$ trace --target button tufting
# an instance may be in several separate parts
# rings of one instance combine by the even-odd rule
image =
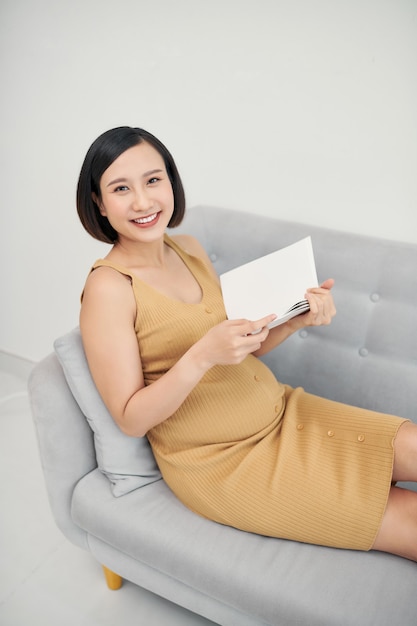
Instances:
[[[254,378],[255,381],[258,382],[261,380],[259,376],[257,375],[255,375]]]
[[[363,442],[365,440],[365,436],[363,434],[359,434],[357,438],[358,442]]]
[[[377,293],[372,293],[370,297],[371,301],[374,302],[378,302],[380,299],[380,295]]]
[[[333,437],[334,435],[335,434],[333,430],[329,430],[327,433],[327,434],[329,437]]]
[[[301,330],[299,334],[301,338],[306,338],[308,335],[308,331],[304,329],[302,330]]]
[[[302,430],[304,429],[304,425],[300,423],[300,424],[297,425],[297,430],[301,431]]]
[[[211,309],[208,307],[205,308],[206,313],[210,314],[212,313],[212,309]]]
[[[369,353],[368,349],[367,349],[363,347],[364,348],[360,348],[359,352],[360,356],[365,357],[367,357]]]

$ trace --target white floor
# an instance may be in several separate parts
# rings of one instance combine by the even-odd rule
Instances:
[[[89,554],[71,544],[56,527],[49,509],[26,392],[26,367],[21,372],[15,363],[6,369],[4,358],[0,363],[0,511],[0,626],[201,626],[209,626],[214,624],[125,581],[119,591],[110,591],[107,587],[100,567]]]

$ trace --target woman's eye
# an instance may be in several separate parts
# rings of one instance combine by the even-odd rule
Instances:
[[[117,187],[113,190],[116,192],[121,191],[125,191],[129,188],[127,186],[123,185]]]
[[[148,184],[153,184],[159,181],[160,179],[156,177],[151,177],[153,178],[149,179]]]

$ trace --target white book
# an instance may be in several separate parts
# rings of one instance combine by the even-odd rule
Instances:
[[[220,277],[222,291],[228,319],[247,319],[253,321],[260,319],[269,314],[275,313],[278,317],[270,324],[271,328],[309,310],[308,301],[304,298],[307,288],[318,286],[318,282],[311,237],[307,237],[297,242],[224,273]]]

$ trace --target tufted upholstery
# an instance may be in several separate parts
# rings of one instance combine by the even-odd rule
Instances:
[[[417,564],[386,554],[336,550],[257,536],[228,528],[200,518],[183,507],[161,479],[115,499],[109,482],[97,468],[92,431],[69,389],[57,357],[52,353],[34,368],[30,381],[30,394],[44,472],[53,514],[59,527],[69,540],[92,553],[97,560],[127,579],[225,626],[392,626],[414,626],[417,622]],[[197,235],[221,272],[311,234],[320,278],[335,277],[334,294],[339,313],[330,327],[301,331],[266,358],[280,380],[333,399],[417,419],[417,246],[373,239],[212,207],[191,208],[180,230]],[[279,288],[279,277],[271,277],[271,288]]]

